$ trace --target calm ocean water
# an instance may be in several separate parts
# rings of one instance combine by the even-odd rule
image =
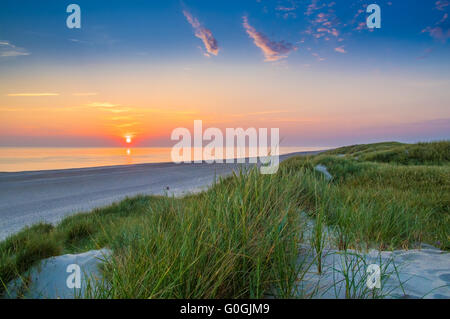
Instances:
[[[29,171],[93,167],[119,165],[126,165],[148,163],[167,162],[171,162],[171,148],[26,148],[24,147],[20,148],[0,147],[0,172],[6,172]],[[326,148],[322,147],[280,147],[280,154],[303,151],[312,151]]]

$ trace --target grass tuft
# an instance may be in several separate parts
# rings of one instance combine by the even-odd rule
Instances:
[[[300,295],[292,292],[303,266],[298,262],[299,243],[302,239],[302,219],[305,215],[314,220],[314,227],[310,243],[318,260],[318,272],[322,271],[320,260],[330,233],[334,234],[335,246],[345,251],[350,248],[361,249],[372,247],[382,249],[411,248],[423,242],[446,250],[450,249],[449,231],[450,219],[450,167],[449,163],[450,141],[409,145],[393,142],[345,147],[309,157],[297,157],[284,161],[276,175],[261,175],[256,168],[246,171],[241,171],[226,179],[221,179],[205,192],[180,198],[164,196],[137,196],[104,208],[68,217],[56,226],[40,224],[25,229],[0,243],[0,293],[8,282],[23,273],[42,259],[66,253],[75,253],[107,247],[113,250],[113,256],[103,265],[104,281],[98,285],[91,285],[84,297],[103,298],[261,298],[270,293],[286,298]],[[326,166],[333,178],[330,182],[314,167],[319,164]],[[352,285],[347,283],[348,296],[354,296]]]

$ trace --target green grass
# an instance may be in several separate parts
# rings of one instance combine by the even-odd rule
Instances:
[[[103,288],[90,293],[95,297],[122,298],[260,298],[271,288],[277,289],[279,294],[287,296],[296,278],[297,240],[300,235],[297,195],[300,191],[294,179],[289,180],[283,179],[283,174],[262,176],[254,169],[221,181],[206,192],[180,199],[167,197],[136,197],[104,209],[70,217],[54,228],[46,225],[27,229],[0,244],[2,281],[7,282],[42,258],[63,253],[89,250],[107,246],[114,251],[113,257],[103,267],[108,282]],[[29,252],[29,257],[23,262],[20,257],[21,252]],[[42,247],[43,251],[37,254],[32,247]]]
[[[423,143],[412,145],[400,145],[396,143],[387,143],[375,144],[372,150],[369,144],[338,149],[308,158],[293,158],[283,163],[293,171],[298,171],[302,168],[306,168],[305,176],[300,180],[305,193],[303,204],[313,217],[317,215],[317,211],[325,212],[326,223],[338,233],[338,248],[352,248],[375,247],[382,249],[409,248],[414,247],[419,243],[427,243],[446,250],[450,249],[449,229],[450,225],[450,165],[447,160],[449,156],[450,142],[439,142],[437,143]],[[331,182],[324,181],[313,168],[317,164],[325,165],[333,177]],[[392,156],[388,160],[379,154],[402,154],[408,149],[411,159],[405,160],[402,155]]]
[[[302,210],[316,221],[311,242],[319,259],[323,250],[325,225],[336,234],[335,245],[341,249],[374,247],[382,249],[410,248],[419,243],[428,243],[446,250],[450,249],[449,237],[450,171],[449,158],[450,142],[408,144],[392,143],[350,146],[309,157],[296,157],[283,162],[276,175],[262,175],[255,169],[222,179],[206,192],[181,198],[146,196],[138,196],[104,208],[66,218],[57,226],[41,224],[23,230],[0,243],[0,291],[5,288],[4,284],[22,274],[41,259],[67,253],[75,253],[107,247],[113,250],[113,256],[103,266],[105,282],[94,290],[89,290],[87,297],[112,298],[260,298],[273,291],[280,297],[291,297],[300,269],[297,260],[302,229]],[[313,168],[318,164],[326,165],[333,178],[330,182]]]
[[[409,144],[403,144],[395,142],[389,142],[373,144],[349,146],[329,151],[325,154],[332,155],[336,155],[341,154],[366,161],[406,165],[450,165],[450,149],[449,142],[445,141],[440,142]]]

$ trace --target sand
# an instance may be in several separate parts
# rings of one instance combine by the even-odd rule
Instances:
[[[373,249],[369,251],[363,252],[353,250],[341,251],[334,248],[333,242],[334,232],[325,226],[324,232],[325,240],[322,255],[322,274],[317,272],[318,266],[317,255],[309,245],[303,245],[298,261],[299,265],[304,263],[313,265],[298,284],[296,288],[296,294],[301,297],[324,299],[337,299],[347,298],[346,294],[353,298],[370,298],[376,296],[385,298],[436,299],[450,299],[450,254],[440,250],[430,245],[422,244],[421,249],[388,251],[381,251]],[[381,288],[369,289],[367,285],[367,267],[372,264],[379,265],[381,272]],[[301,212],[305,225],[304,238],[311,238],[312,234],[313,223],[304,212]],[[326,180],[331,180],[333,177],[324,165],[318,165],[314,168],[323,174]],[[351,284],[346,284],[346,276]]]
[[[349,298],[372,298],[374,292],[378,297],[400,299],[410,298],[441,299],[450,299],[450,254],[427,245],[423,249],[405,251],[381,252],[374,250],[364,253],[348,250],[345,255],[342,251],[328,249],[323,252],[322,273],[317,274],[317,264],[315,256],[309,245],[303,245],[298,258],[299,263],[313,264],[297,284],[294,295],[300,298],[333,299],[341,299],[346,298],[346,287],[343,273],[349,269],[348,278],[356,283],[350,285]],[[102,280],[98,266],[111,255],[111,251],[107,249],[101,249],[74,255],[66,255],[54,257],[43,260],[22,277],[29,279],[27,289],[23,291],[23,280],[19,278],[8,284],[8,293],[5,298],[15,298],[22,293],[25,298],[42,299],[53,298],[70,299],[82,297],[86,288],[87,277],[92,285],[97,280]],[[376,264],[380,266],[382,276],[380,289],[371,290],[367,288],[367,267],[371,264]],[[67,267],[72,264],[80,265],[81,287],[77,289],[69,289],[67,285],[67,278],[71,275],[67,271]]]
[[[108,205],[139,194],[150,195],[161,195],[166,193],[177,196],[205,189],[213,183],[215,176],[226,176],[242,165],[234,164],[189,164],[154,163],[134,165],[62,170],[9,173],[0,173],[0,241],[26,226],[40,222],[57,223],[66,216],[79,212],[87,211]],[[280,161],[296,155],[314,154],[318,152],[299,152],[280,156]]]
[[[41,220],[48,222],[56,222],[66,215],[79,211],[106,205],[129,196],[140,194],[170,194],[179,195],[207,188],[214,180],[214,175],[226,176],[236,169],[238,165],[217,164],[213,165],[199,164],[147,164],[133,166],[38,172],[0,174],[0,189],[3,195],[0,204],[0,214],[2,218],[0,233],[3,237],[25,225]],[[299,263],[313,263],[295,289],[298,297],[327,298],[346,298],[346,291],[343,273],[349,268],[348,277],[355,280],[355,284],[350,286],[349,293],[352,298],[360,297],[369,298],[373,292],[388,298],[417,298],[450,299],[450,254],[425,244],[421,249],[405,251],[382,252],[375,250],[363,253],[350,250],[344,253],[328,245],[323,253],[323,273],[317,274],[317,263],[314,253],[309,245],[303,245],[299,255]],[[67,288],[67,265],[78,264],[81,268],[83,284],[87,277],[99,278],[98,265],[112,253],[108,249],[103,249],[80,254],[54,257],[43,260],[26,274],[31,280],[25,298],[72,298],[83,294],[84,285],[79,290]],[[371,264],[378,264],[382,271],[381,289],[369,290],[366,285],[367,266]],[[21,278],[9,283],[10,297],[16,298],[22,284]],[[316,167],[328,179],[332,178],[325,167]],[[281,159],[285,159],[296,154],[289,154]]]
[[[322,273],[318,275],[317,268],[317,261],[309,246],[305,245],[303,252],[299,257],[299,262],[313,262],[313,265],[297,285],[297,296],[302,297],[308,297],[320,299],[341,299],[346,298],[346,286],[344,273],[348,272],[349,283],[349,298],[373,298],[374,292],[377,297],[397,299],[450,299],[450,254],[425,244],[423,249],[386,251],[371,250],[365,253],[349,250],[345,253],[338,250],[328,249],[323,252]],[[375,264],[379,266],[381,271],[381,288],[368,289],[366,282],[368,278],[367,269],[370,264]]]
[[[89,251],[81,254],[69,254],[61,256],[53,257],[43,260],[36,266],[31,269],[21,277],[9,283],[5,298],[15,298],[20,297],[28,299],[73,299],[77,297],[83,296],[88,282],[93,283],[102,279],[98,266],[100,264],[111,255],[111,251],[107,249]],[[77,264],[80,268],[80,288],[69,288],[67,284],[67,278],[75,272],[67,272],[69,265]],[[23,282],[27,282],[27,289],[23,289]]]
[[[320,164],[315,166],[315,170],[322,173],[323,174],[325,179],[329,181],[333,178],[331,174],[328,171],[327,167],[325,167],[325,166]]]

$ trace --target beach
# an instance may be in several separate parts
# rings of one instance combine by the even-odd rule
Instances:
[[[75,169],[52,170],[6,173],[0,173],[0,241],[26,226],[32,225],[39,222],[56,223],[66,216],[76,213],[89,211],[95,208],[103,207],[122,200],[127,197],[132,197],[138,195],[173,195],[177,196],[205,189],[213,183],[215,177],[228,175],[243,164],[195,164],[152,163],[148,164],[125,165]],[[296,155],[314,154],[318,152],[298,152],[279,156],[281,161]]]
[[[27,225],[45,222],[10,237],[0,247],[4,255],[0,270],[6,286],[3,298],[167,298],[175,296],[219,298],[249,294],[254,287],[248,284],[248,278],[258,275],[258,298],[317,298],[321,299],[406,298],[449,299],[449,263],[446,210],[439,210],[446,202],[433,194],[443,194],[448,183],[447,142],[408,144],[387,142],[376,144],[345,147],[323,152],[298,152],[280,156],[280,166],[277,174],[263,175],[256,168],[212,185],[218,177],[255,166],[247,160],[242,164],[181,164],[163,163],[0,174],[0,191],[10,199],[0,201],[3,238]],[[236,285],[219,291],[210,288],[220,284],[225,288],[244,262],[256,271],[243,272],[243,277],[234,278]],[[66,283],[67,269],[78,264],[79,291]],[[162,287],[163,295],[153,294],[153,287],[163,278],[167,278],[168,268],[173,276]],[[187,284],[193,287],[188,293],[180,288]],[[428,186],[425,193],[422,187],[423,181]],[[389,161],[384,157],[389,149]],[[261,262],[271,257],[271,263]],[[137,195],[165,195],[159,197]]]

